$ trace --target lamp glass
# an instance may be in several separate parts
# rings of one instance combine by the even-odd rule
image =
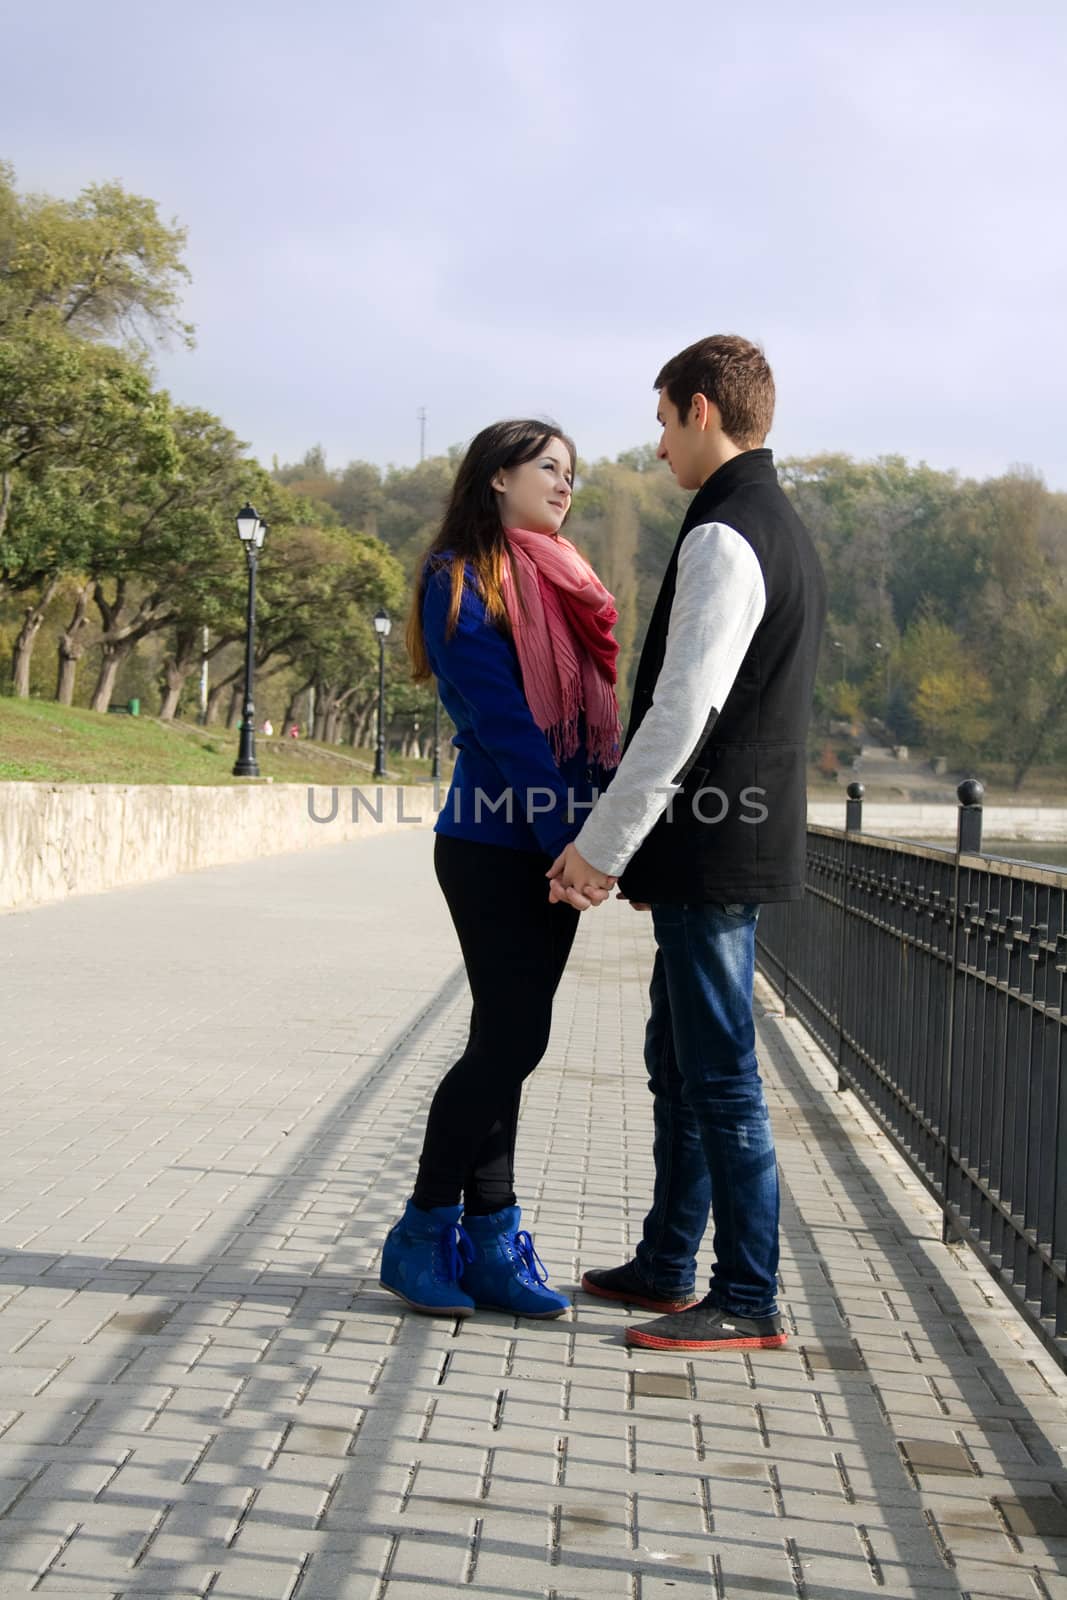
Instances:
[[[374,617],[374,626],[377,633],[384,638],[388,636],[391,630],[391,619],[385,610],[380,610]]]
[[[238,534],[242,541],[247,543],[255,539],[260,525],[260,520],[253,506],[248,502],[236,516],[236,522]]]

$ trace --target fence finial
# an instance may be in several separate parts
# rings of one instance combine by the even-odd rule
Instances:
[[[847,788],[846,817],[846,832],[862,832],[862,804],[865,791],[863,784],[857,781],[852,781]]]
[[[961,854],[979,854],[982,848],[982,837],[984,785],[978,780],[970,777],[959,784],[957,791],[959,801],[957,851]]]

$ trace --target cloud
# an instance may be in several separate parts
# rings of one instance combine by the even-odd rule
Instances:
[[[413,460],[418,405],[429,407],[431,448],[466,439],[489,418],[518,410],[558,415],[589,455],[610,454],[653,436],[650,378],[675,348],[718,328],[763,340],[779,377],[778,449],[905,453],[983,473],[1026,459],[1067,488],[1067,457],[1055,398],[1067,352],[1061,307],[1067,228],[1056,204],[1066,129],[1062,86],[1067,22],[1052,8],[941,7],[768,6],[746,15],[692,0],[669,0],[654,11],[628,0],[505,13],[483,2],[448,11],[419,0],[391,9],[321,0],[297,14],[279,3],[214,5],[192,0],[177,31],[162,14],[124,2],[109,8],[109,29],[69,11],[62,28],[27,8],[8,28],[12,56],[25,64],[5,99],[6,147],[26,182],[60,193],[115,175],[188,223],[198,351],[162,355],[159,370],[177,395],[215,409],[264,456],[292,456],[321,439],[334,459]]]

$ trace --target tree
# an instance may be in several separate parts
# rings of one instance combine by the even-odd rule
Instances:
[[[8,576],[7,589],[18,594],[22,615],[12,648],[11,679],[15,694],[23,699],[29,696],[31,663],[34,646],[49,606],[62,581],[62,564],[57,552],[85,532],[84,520],[90,513],[86,502],[72,490],[71,481],[55,473],[13,486],[8,524],[20,533],[18,544],[12,538],[0,538],[0,559]]]
[[[175,445],[166,398],[152,394],[146,375],[118,352],[71,345],[62,364],[64,372],[52,396],[38,389],[29,405],[36,414],[17,441],[18,402],[5,406],[5,374],[10,378],[13,366],[4,362],[12,347],[0,342],[0,414],[8,419],[9,471],[4,471],[3,440],[0,436],[0,478],[7,479],[6,512],[0,534],[0,590],[29,597],[14,650],[12,672],[16,694],[28,694],[30,657],[45,611],[63,576],[89,569],[111,512],[143,476],[173,470]]]
[[[280,465],[275,461],[273,474],[276,479],[302,496],[329,506],[343,525],[374,536],[378,535],[378,516],[383,503],[382,474],[378,467],[366,462],[353,460],[341,471],[329,471],[322,447],[318,444],[309,449],[300,463]],[[399,480],[404,475],[399,471],[396,476]]]
[[[73,202],[38,195],[18,196],[12,167],[0,163],[0,338],[11,337],[20,325],[30,322],[65,330],[73,339],[94,343],[105,341],[142,351],[156,338],[174,336],[191,345],[194,330],[176,315],[188,272],[182,257],[187,234],[175,223],[162,223],[154,200],[128,193],[117,183],[88,185]]]
[[[349,463],[338,476],[330,502],[342,523],[349,528],[377,537],[379,530],[379,517],[383,503],[382,476],[378,467],[362,461],[354,460]]]
[[[900,678],[908,690],[923,742],[955,760],[971,759],[982,751],[990,734],[989,708],[991,699],[989,682],[960,633],[940,619],[932,605],[907,630],[898,649]]]
[[[313,685],[317,694],[314,737],[336,741],[344,715],[361,716],[375,692],[378,653],[372,618],[382,605],[396,617],[403,614],[406,597],[405,573],[381,541],[346,529],[300,526],[287,533],[284,552],[266,592],[269,615],[265,624],[268,634],[285,630],[284,656],[305,686]]]
[[[620,684],[627,683],[638,622],[639,581],[638,554],[641,538],[640,501],[635,471],[603,462],[585,477],[574,498],[574,508],[564,533],[591,561],[603,583],[613,594],[618,612],[615,634],[619,647],[618,670]]]
[[[413,575],[417,561],[431,542],[440,524],[454,479],[455,465],[443,457],[431,457],[409,469],[389,468],[383,479],[380,504],[377,513],[378,535],[393,553],[407,573]]]
[[[987,483],[984,490],[992,535],[988,551],[989,574],[976,614],[975,638],[989,669],[993,707],[991,748],[1011,762],[1013,788],[1019,790],[1032,766],[1060,744],[1067,730],[1067,495],[1050,494],[1036,475],[1019,470]]]
[[[87,632],[91,625],[89,610],[93,588],[92,579],[76,580],[73,612],[65,626],[60,629],[57,638],[57,666],[55,698],[59,704],[72,705],[78,666],[91,637]]]
[[[257,497],[263,510],[273,493],[269,478],[243,455],[243,445],[214,415],[195,408],[173,407],[171,417],[176,455],[161,471],[134,476],[121,500],[112,501],[88,562],[93,598],[99,617],[100,670],[91,701],[92,710],[107,711],[119,671],[136,645],[150,634],[175,625],[200,625],[227,617],[238,632],[243,592],[243,569],[235,557],[236,540],[232,532],[232,512],[245,498]],[[273,503],[281,508],[285,491],[275,488]],[[192,666],[187,653],[182,663],[186,674]]]
[[[624,712],[631,693],[641,641],[688,502],[686,494],[678,488],[668,468],[656,460],[653,447],[625,453],[617,463],[602,461],[589,468],[579,465],[579,481],[572,514],[564,531],[589,559],[615,597],[619,612],[619,696]]]
[[[950,604],[963,577],[945,553],[954,541],[943,534],[946,513],[959,496],[957,475],[938,472],[921,463],[915,467],[899,456],[886,456],[871,462],[858,462],[840,453],[783,461],[780,470],[784,486],[815,541],[826,573],[830,608],[839,624],[855,624],[859,637],[876,639],[886,632],[904,630],[922,598],[932,595]]]
[[[192,339],[192,329],[176,317],[180,286],[188,274],[181,257],[185,236],[181,228],[161,223],[155,202],[127,193],[117,184],[89,186],[74,202],[17,194],[11,167],[0,163],[0,538],[4,533],[16,471],[54,465],[70,468],[80,465],[80,451],[94,449],[96,409],[100,389],[111,400],[135,401],[138,387],[149,388],[144,362],[150,337]],[[102,349],[105,340],[123,347]]]
[[[104,473],[117,453],[166,451],[165,399],[154,395],[145,368],[116,349],[79,345],[54,328],[26,326],[14,337],[0,337],[0,540],[5,538],[17,476],[37,481],[49,471]],[[14,582],[9,558],[0,558],[0,583],[9,588]]]
[[[31,595],[14,647],[13,678],[16,693],[27,694],[31,653],[47,607],[64,573],[78,569],[91,532],[89,511],[136,472],[161,470],[171,453],[165,398],[153,395],[145,361],[149,336],[191,338],[191,329],[176,316],[180,284],[187,273],[181,258],[184,233],[161,222],[154,202],[125,192],[118,184],[89,186],[74,202],[17,194],[11,167],[0,164],[0,592]],[[21,520],[12,528],[12,509],[17,506]]]

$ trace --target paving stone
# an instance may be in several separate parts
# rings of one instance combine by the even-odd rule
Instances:
[[[281,1454],[345,1457],[349,1452],[355,1436],[351,1430],[339,1427],[309,1426],[295,1423],[286,1433]]]
[[[407,1199],[432,1088],[460,1047],[470,1018],[450,924],[433,884],[428,835],[413,834],[201,874],[0,921],[0,955],[16,1001],[0,1012],[0,1082],[7,1116],[0,1134],[0,1591],[139,1600],[203,1596],[406,1600],[463,1591],[518,1600],[657,1600],[697,1592],[732,1600],[957,1594],[1067,1598],[1065,1381],[968,1254],[941,1246],[938,1212],[799,1029],[771,1004],[759,1021],[760,1052],[783,1173],[782,1311],[793,1338],[785,1350],[648,1359],[621,1340],[633,1312],[581,1294],[580,1272],[630,1258],[652,1187],[650,1104],[640,1057],[651,949],[648,922],[613,906],[584,920],[559,997],[550,1051],[525,1088],[518,1158],[524,1221],[574,1307],[558,1322],[528,1325],[499,1313],[455,1323],[411,1316],[376,1284],[381,1239]],[[138,977],[120,997],[100,981],[99,950]],[[235,966],[230,929],[245,929]]]
[[[867,1369],[868,1364],[860,1350],[850,1345],[825,1346],[821,1348],[814,1348],[805,1344],[802,1348],[803,1356],[813,1371],[863,1371]]]
[[[900,1439],[899,1443],[912,1469],[919,1475],[927,1474],[934,1475],[939,1474],[975,1476],[974,1467],[966,1452],[958,1445],[919,1439]]]
[[[107,1326],[112,1333],[132,1334],[158,1334],[169,1322],[169,1314],[165,1312],[148,1312],[116,1314]]]
[[[1062,1500],[1053,1495],[1033,1495],[1024,1497],[998,1496],[995,1503],[1002,1513],[1012,1533],[1021,1536],[1035,1535],[1041,1538],[1067,1538],[1067,1508]]]
[[[67,1596],[69,1600],[122,1600],[122,1594],[113,1583],[97,1583],[93,1579],[82,1576],[68,1577],[49,1573],[37,1585],[33,1592],[37,1594]],[[6,1592],[2,1577],[0,1577],[0,1595]],[[194,1591],[187,1591],[187,1595],[192,1595]]]
[[[690,1382],[687,1377],[670,1373],[636,1372],[633,1377],[633,1388],[635,1396],[651,1396],[690,1399]]]

